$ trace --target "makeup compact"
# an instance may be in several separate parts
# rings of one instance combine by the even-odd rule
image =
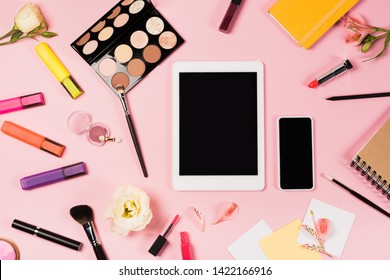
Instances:
[[[20,258],[20,253],[18,248],[16,244],[11,240],[7,238],[0,237],[0,260],[19,260]]]
[[[157,10],[149,0],[126,0],[118,3],[77,39],[71,45],[76,51],[98,74],[116,94],[119,86],[126,92],[150,72],[162,61],[178,47],[184,42],[180,36]]]
[[[120,99],[141,166],[146,178],[147,174],[133,124],[128,109],[125,93],[132,88],[184,42],[182,38],[152,4],[151,0],[124,0],[117,4],[71,44],[74,50],[90,65],[109,87]]]
[[[99,122],[93,123],[91,117],[88,113],[80,111],[75,111],[69,116],[67,124],[69,129],[75,134],[79,135],[84,134],[89,142],[94,145],[98,146],[102,146],[108,141],[112,141],[117,143],[121,142],[121,138],[117,137],[110,137],[110,132],[108,127],[104,124]]]

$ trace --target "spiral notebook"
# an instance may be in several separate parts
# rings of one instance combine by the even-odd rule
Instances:
[[[353,158],[350,166],[354,168],[372,184],[373,186],[390,200],[390,188],[389,184],[390,180],[390,117],[385,122],[371,137],[363,146]]]

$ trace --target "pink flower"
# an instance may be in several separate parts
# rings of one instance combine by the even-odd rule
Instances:
[[[360,44],[368,34],[370,34],[376,31],[376,29],[366,24],[364,20],[359,14],[355,13],[348,13],[348,14],[344,16],[343,21],[344,27],[351,32],[347,35],[346,40],[347,43],[353,46],[356,46]]]

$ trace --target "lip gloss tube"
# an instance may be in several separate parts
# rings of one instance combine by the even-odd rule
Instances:
[[[29,190],[34,188],[51,184],[73,178],[82,175],[87,174],[86,166],[84,162],[81,162],[74,164],[55,169],[36,174],[22,178],[20,181],[21,186],[23,190]]]
[[[45,103],[44,98],[42,93],[40,92],[41,93],[36,93],[8,99],[2,100],[0,102],[0,114],[3,114],[11,112],[29,108],[37,106],[44,105]]]
[[[49,153],[58,157],[61,157],[64,151],[65,146],[47,138],[27,129],[12,122],[5,121],[1,127],[1,131],[8,135],[28,144],[45,151]]]
[[[52,50],[47,43],[42,42],[36,46],[35,49],[37,53],[56,78],[63,86],[67,91],[72,98],[75,99],[81,95],[83,91],[78,85],[69,72],[63,64]]]
[[[219,28],[219,31],[226,33],[228,33],[237,14],[240,6],[242,2],[242,0],[232,0],[228,7],[228,8],[222,21]]]
[[[72,249],[78,251],[81,249],[82,243],[78,241],[69,238],[55,233],[38,227],[16,219],[14,219],[11,226],[14,228],[25,232],[36,236],[47,240]]]

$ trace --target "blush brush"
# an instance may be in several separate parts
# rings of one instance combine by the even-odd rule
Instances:
[[[93,220],[93,211],[91,207],[87,205],[79,205],[71,208],[70,210],[70,214],[73,218],[75,220],[82,225],[85,231],[87,236],[93,247],[96,256],[98,260],[107,260],[106,256],[101,243],[97,235],[97,232],[94,225]]]

